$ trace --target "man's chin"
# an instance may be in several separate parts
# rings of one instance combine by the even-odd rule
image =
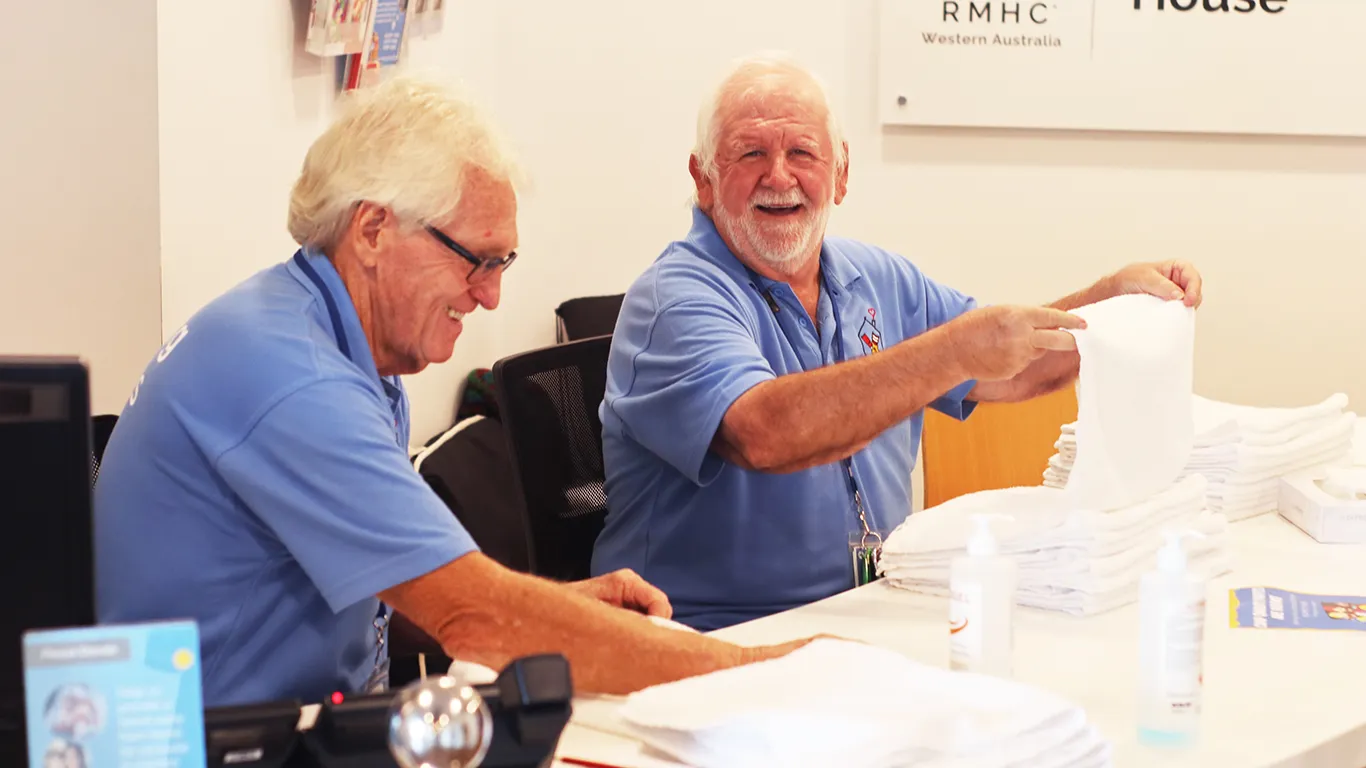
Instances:
[[[785,249],[780,251],[770,250],[761,250],[756,255],[760,261],[773,270],[786,274],[791,274],[800,270],[808,261],[807,255],[798,250]]]

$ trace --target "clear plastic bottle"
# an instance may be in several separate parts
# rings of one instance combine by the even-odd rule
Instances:
[[[1201,575],[1190,572],[1182,540],[1187,536],[1204,537],[1198,531],[1168,530],[1163,532],[1167,542],[1158,552],[1156,569],[1143,575],[1140,584],[1140,618],[1138,699],[1137,704],[1138,736],[1141,743],[1158,746],[1186,746],[1198,740],[1202,705],[1203,650],[1207,581]]]
[[[1013,557],[1001,554],[990,524],[993,518],[1011,519],[1006,515],[980,514],[972,517],[975,528],[968,541],[966,555],[954,558],[950,566],[950,665],[951,669],[1009,677],[1013,674],[1013,624],[1017,579],[1017,564]]]

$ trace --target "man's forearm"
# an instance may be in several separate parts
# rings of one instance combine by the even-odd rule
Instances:
[[[803,373],[784,376],[754,387],[737,399],[724,419],[713,445],[722,456],[751,469],[770,472],[790,472],[839,460],[851,454],[887,429],[915,413],[967,378],[954,353],[948,330],[942,326],[891,347],[881,353]]]
[[[1105,277],[1095,283],[1047,305],[1052,308],[1066,311],[1070,311],[1096,302],[1113,295],[1115,291],[1111,288],[1112,277]]]
[[[1072,382],[1077,376],[1079,369],[1079,356],[1075,351],[1067,352],[1049,352],[1032,363],[1019,374],[1008,380],[979,382],[966,398],[978,402],[1019,402],[1051,393]]]
[[[479,663],[498,670],[517,657],[545,653],[562,653],[571,664],[577,691],[622,694],[656,684],[727,668],[747,661],[746,649],[697,634],[658,627],[642,616],[601,603],[550,581],[510,571],[477,552],[466,555],[433,572],[385,592],[380,596],[441,642],[444,651],[453,658]]]

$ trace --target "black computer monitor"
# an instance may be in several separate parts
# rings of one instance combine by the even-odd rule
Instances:
[[[21,637],[28,629],[94,625],[95,619],[91,477],[91,422],[88,368],[74,358],[24,358],[0,356],[0,584],[6,585],[5,607],[0,610],[0,765],[26,765]]]

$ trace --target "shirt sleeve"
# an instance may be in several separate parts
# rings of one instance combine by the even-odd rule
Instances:
[[[898,257],[903,270],[913,273],[910,288],[918,294],[911,297],[912,301],[910,305],[923,307],[926,317],[926,331],[942,325],[975,308],[977,304],[974,299],[948,286],[936,282],[916,269],[908,260]],[[976,380],[967,380],[957,385],[931,403],[930,407],[952,418],[964,421],[976,407],[976,403],[966,398],[976,384]]]
[[[278,401],[257,421],[243,441],[221,454],[216,466],[227,484],[282,542],[335,611],[429,572],[478,548],[452,513],[419,476],[396,439],[392,410],[360,381],[326,380],[309,384]]]
[[[670,305],[649,318],[624,317],[617,330],[625,342],[619,349],[630,358],[623,364],[630,366],[620,395],[609,399],[607,405],[621,422],[626,435],[651,451],[699,486],[709,484],[723,467],[723,459],[708,450],[727,410],[746,390],[777,377],[747,325],[735,309],[720,302],[687,299]]]

